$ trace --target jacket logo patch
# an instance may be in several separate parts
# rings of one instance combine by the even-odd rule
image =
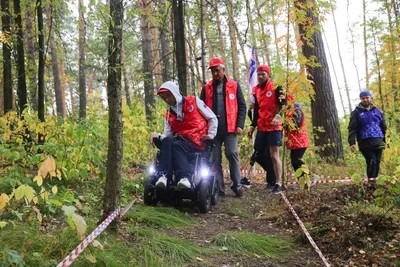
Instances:
[[[234,94],[231,93],[230,95],[229,93],[229,97],[232,101],[235,97]]]
[[[189,108],[189,112],[192,112],[194,110],[194,106],[192,104]]]
[[[272,93],[271,91],[268,91],[266,94],[267,97],[271,97]]]

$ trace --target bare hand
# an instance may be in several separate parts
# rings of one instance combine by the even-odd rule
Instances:
[[[355,152],[356,148],[355,149],[355,145],[351,145],[350,148],[351,151],[354,152]]]
[[[241,135],[243,131],[243,129],[239,127],[237,127],[235,132],[237,135]]]
[[[207,135],[203,136],[202,135],[201,140],[205,141],[203,140],[209,140],[213,139],[211,136]]]
[[[150,139],[150,143],[154,148],[155,145],[153,141],[153,138],[159,138],[159,136],[160,134],[156,132],[153,132],[151,138]]]
[[[271,123],[271,126],[275,127],[279,125],[280,119],[278,119],[274,118]]]
[[[251,139],[254,131],[254,129],[252,128],[248,131],[247,135],[249,139]]]

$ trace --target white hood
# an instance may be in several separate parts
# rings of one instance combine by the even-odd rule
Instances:
[[[180,92],[179,90],[179,86],[176,82],[172,81],[167,81],[160,86],[159,90],[162,89],[167,89],[172,93],[176,100],[176,106],[170,106],[172,110],[176,112],[178,116],[178,117],[183,118],[182,109],[182,101],[183,97]]]

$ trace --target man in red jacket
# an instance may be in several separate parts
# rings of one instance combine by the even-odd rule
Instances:
[[[271,189],[273,194],[280,194],[282,190],[281,180],[282,182],[282,164],[279,155],[279,149],[282,144],[282,126],[280,113],[283,105],[285,104],[285,94],[280,86],[276,87],[274,83],[270,79],[270,68],[266,65],[261,65],[257,67],[257,78],[259,83],[256,87],[255,95],[254,116],[250,129],[248,132],[248,137],[251,138],[256,127],[258,127],[255,143],[255,149],[258,155],[268,155],[265,150],[269,148],[270,155],[272,160],[275,177],[275,183],[272,181],[268,181],[267,188]]]
[[[228,78],[225,74],[225,65],[221,58],[213,58],[208,65],[212,75],[212,80],[207,83],[203,88],[200,97],[206,104],[216,115],[218,119],[218,130],[215,139],[217,147],[218,155],[216,155],[217,181],[220,195],[224,195],[225,191],[222,170],[222,144],[224,144],[225,150],[225,155],[229,162],[230,174],[232,182],[231,188],[236,197],[241,197],[242,193],[240,181],[240,170],[238,152],[238,135],[243,131],[246,114],[246,105],[240,85],[236,82]]]
[[[192,178],[193,170],[188,161],[188,155],[205,149],[206,145],[204,140],[208,139],[212,139],[216,136],[218,122],[214,113],[196,96],[182,96],[179,90],[178,84],[172,81],[168,81],[161,85],[157,93],[169,106],[165,116],[164,125],[164,134],[153,132],[150,142],[154,145],[154,139],[159,140],[160,152],[156,187],[164,189],[167,185],[167,181],[171,176],[174,168],[177,180],[179,180],[177,186],[181,188],[192,188]]]

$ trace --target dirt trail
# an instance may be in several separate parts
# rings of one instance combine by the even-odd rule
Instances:
[[[235,198],[227,186],[227,196],[221,197],[218,204],[207,214],[197,214],[195,207],[182,207],[181,210],[185,211],[195,217],[199,225],[195,228],[172,230],[167,234],[179,237],[183,239],[191,241],[202,247],[211,247],[210,240],[218,234],[233,231],[249,232],[269,236],[273,235],[278,236],[289,236],[293,238],[293,230],[288,227],[285,218],[288,214],[287,206],[283,201],[281,196],[272,194],[265,189],[265,185],[254,185],[249,189],[244,191],[244,195],[241,199]],[[227,252],[217,256],[212,256],[203,262],[199,261],[199,266],[289,266],[325,266],[309,244],[302,244],[296,241],[293,250],[286,256],[275,258],[261,257],[257,255],[237,255]]]

